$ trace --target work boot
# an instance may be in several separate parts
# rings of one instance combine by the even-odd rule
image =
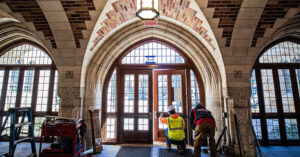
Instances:
[[[184,153],[184,148],[182,146],[178,145],[177,148],[178,151],[180,155],[183,155]]]
[[[170,150],[171,148],[171,144],[167,144],[165,148],[166,150]]]

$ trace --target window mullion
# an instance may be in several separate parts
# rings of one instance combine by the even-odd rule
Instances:
[[[299,93],[297,85],[298,85],[296,77],[296,75],[295,70],[297,69],[290,69],[290,74],[291,82],[293,93],[295,107],[297,118],[298,134],[300,134],[300,126],[299,128],[300,124],[300,107],[299,103],[300,105]],[[300,137],[300,135],[298,136]],[[298,139],[300,140],[300,138]]]
[[[261,75],[261,69],[255,69],[256,76],[257,88],[259,103],[259,108],[260,112],[259,113],[261,121],[262,138],[263,145],[264,144],[268,144],[265,142],[268,142],[268,137],[267,126],[265,112],[264,100],[263,91]]]
[[[0,101],[1,105],[1,108],[0,109],[2,113],[4,111],[5,101],[7,93],[7,88],[8,84],[9,74],[10,70],[6,69],[5,68],[5,72],[4,77],[2,90],[1,93],[2,91],[1,98],[1,103]]]
[[[123,124],[121,122],[121,117],[123,113],[122,114],[123,108],[121,107],[122,97],[123,88],[121,81],[121,75],[120,68],[116,68],[116,77],[115,75],[116,79],[116,109],[115,107],[116,120],[115,122],[117,133],[121,133],[121,125],[119,124]],[[116,141],[117,142],[121,141],[121,139],[122,137],[118,134],[115,135]]]
[[[35,69],[34,82],[33,90],[32,101],[32,111],[35,116],[36,113],[36,109],[37,99],[38,89],[39,79],[39,75],[40,69],[38,68]]]
[[[134,89],[135,87],[134,92],[134,114],[137,115],[138,113],[139,105],[138,107],[139,96],[138,98],[139,94],[139,77],[138,73],[134,73]],[[134,119],[134,132],[137,133],[138,131],[138,117],[135,116]]]
[[[48,114],[50,115],[52,111],[53,99],[53,93],[54,95],[53,91],[54,89],[55,73],[55,69],[52,68],[51,70],[50,77],[49,87],[48,91],[49,89],[48,96],[48,101],[47,110],[47,114]]]
[[[278,69],[277,68],[273,68],[273,76],[275,92],[276,97],[277,111],[277,115],[279,122],[280,133],[281,139],[281,143],[285,143],[286,139],[286,134],[284,118],[283,107],[282,103],[281,90],[278,73]]]
[[[24,73],[24,69],[22,68],[18,71],[20,71],[19,74],[18,86],[17,90],[16,103],[15,105],[17,108],[21,106],[22,92],[23,87]]]

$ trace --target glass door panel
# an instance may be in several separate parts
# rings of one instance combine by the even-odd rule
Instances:
[[[161,123],[159,119],[159,115],[163,113],[167,116],[168,110],[168,106],[169,106],[173,105],[176,109],[177,113],[184,118],[186,118],[186,110],[185,89],[186,91],[185,84],[185,74],[184,70],[155,70],[154,73],[154,110],[155,114],[154,125],[154,140],[157,141],[165,141],[165,130],[168,126],[162,123]]]
[[[158,111],[161,112],[167,112],[168,104],[168,90],[167,75],[160,75],[156,76],[158,77]]]
[[[148,87],[149,82],[148,79],[149,81],[149,76],[147,75],[138,75],[139,80],[138,95],[139,93],[138,100],[138,113],[148,113],[149,111],[149,107],[148,103],[149,105],[148,98],[149,100],[149,95],[148,91],[149,91]]]
[[[121,73],[121,90],[122,88],[121,95],[122,93],[121,100],[122,103],[120,107],[122,112],[120,118],[121,124],[121,134],[119,135],[122,143],[152,143],[153,140],[152,135],[152,109],[152,93],[152,77],[151,79],[152,74],[151,70],[137,70],[133,71],[129,70],[122,70]]]
[[[135,92],[134,83],[134,75],[132,74],[125,74],[125,78],[124,83],[125,84],[124,91],[124,113],[133,113],[134,111],[134,90]]]
[[[177,114],[178,113],[182,113],[183,112],[182,103],[182,94],[181,75],[171,75],[172,83],[172,107],[173,105],[176,109]]]

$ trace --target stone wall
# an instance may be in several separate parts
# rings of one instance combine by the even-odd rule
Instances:
[[[207,107],[212,110],[217,122],[217,129],[216,138],[224,125],[228,125],[228,142],[234,154],[238,155],[237,139],[233,117],[234,113],[238,117],[245,156],[255,156],[250,128],[251,121],[250,114],[250,106],[248,100],[250,96],[250,77],[253,63],[266,45],[282,37],[299,36],[299,1],[289,0],[287,4],[278,0],[230,0],[226,1],[214,0],[194,0],[199,5],[191,11],[203,12],[203,17],[209,24],[211,39],[216,39],[217,43],[215,46],[219,51],[210,52],[202,45],[209,40],[202,42],[194,31],[183,22],[168,19],[169,15],[165,14],[166,18],[160,19],[158,27],[147,28],[135,19],[127,23],[123,21],[123,26],[119,25],[107,33],[109,37],[101,46],[94,52],[87,55],[89,51],[88,44],[93,42],[94,38],[90,38],[93,31],[98,31],[95,25],[108,0],[96,0],[68,1],[64,0],[38,1],[31,1],[26,4],[27,9],[22,6],[24,1],[14,2],[0,0],[1,18],[11,18],[5,24],[1,23],[0,42],[1,48],[12,42],[25,39],[37,43],[46,49],[52,57],[58,69],[59,74],[58,85],[58,93],[61,99],[60,115],[68,117],[82,117],[87,120],[88,128],[88,147],[91,142],[88,109],[101,107],[103,83],[108,70],[117,56],[129,45],[139,40],[151,37],[157,37],[170,42],[182,49],[194,62],[201,74],[205,88]],[[122,2],[118,0],[110,0],[109,4]],[[227,112],[227,118],[222,118],[222,112]],[[282,10],[277,12],[269,12],[273,9]],[[298,18],[291,20],[298,13]],[[105,12],[102,17],[107,17]]]

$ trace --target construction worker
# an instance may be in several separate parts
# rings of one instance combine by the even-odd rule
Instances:
[[[206,139],[208,135],[209,137],[210,157],[216,157],[216,148],[214,136],[215,136],[215,121],[210,111],[204,108],[204,106],[199,103],[198,103],[192,110],[189,117],[190,123],[193,129],[194,131],[195,129],[194,146],[194,157],[198,157],[201,156],[201,141]]]
[[[185,151],[186,146],[185,139],[185,130],[184,132],[185,124],[184,119],[177,114],[176,115],[176,111],[175,107],[169,105],[168,110],[169,117],[164,118],[162,114],[160,117],[160,121],[168,126],[168,129],[167,127],[165,132],[166,140],[166,149],[169,150],[171,149],[171,144],[173,144],[177,145],[177,147],[179,154],[183,154]]]

